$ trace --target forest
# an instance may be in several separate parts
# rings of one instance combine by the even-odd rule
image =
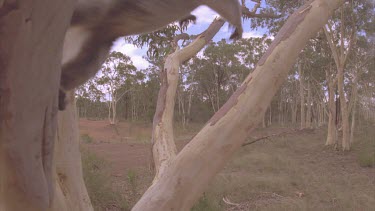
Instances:
[[[192,210],[340,210],[370,210],[375,204],[374,180],[375,150],[375,139],[370,131],[375,122],[374,25],[374,3],[369,1],[350,1],[338,9],[323,28],[304,47],[280,88],[276,93],[257,126],[255,134],[242,144],[243,148],[225,170],[217,176],[213,184]],[[155,139],[167,139],[168,135],[160,135],[163,125],[157,130],[154,117],[163,84],[163,67],[167,66],[167,56],[192,44],[198,36],[185,33],[187,26],[170,25],[161,31],[124,39],[128,43],[141,47],[147,46],[148,50],[145,58],[151,66],[145,69],[137,69],[133,64],[130,57],[114,50],[101,68],[101,72],[87,83],[76,90],[76,104],[81,123],[81,138],[88,150],[115,162],[111,170],[124,179],[127,203],[123,209],[133,205],[138,199],[137,195],[145,191],[155,172],[147,159],[152,156],[143,146],[134,150],[145,155],[141,164],[134,162],[124,164],[117,161],[119,152],[129,159],[133,157],[125,146],[116,150],[108,146],[90,146],[100,142],[140,144],[155,143]],[[178,149],[170,149],[175,155],[195,134],[228,100],[239,88],[248,75],[252,73],[284,24],[288,14],[299,8],[304,1],[265,1],[259,9],[259,17],[247,17],[243,14],[244,24],[249,24],[251,30],[261,30],[265,34],[233,41],[226,39],[208,42],[199,53],[181,64],[174,82],[175,96],[171,101],[172,116],[175,143],[164,141],[170,146],[176,144]],[[361,166],[357,173],[365,177],[361,184],[369,183],[369,188],[359,190],[357,186],[351,186],[351,191],[337,183],[355,181],[358,176],[349,177],[347,170],[338,174],[336,165],[350,164],[354,160],[356,166]],[[105,142],[99,133],[89,129],[111,124],[106,132],[115,136]],[[252,183],[246,182],[258,179],[259,175],[247,171],[259,171],[266,165],[264,178]],[[301,164],[310,170],[303,169],[294,159],[302,159],[298,162],[323,162],[328,164],[315,165]],[[330,193],[313,183],[304,180],[319,182],[330,189]],[[293,179],[284,178],[283,174],[298,178],[301,184]],[[323,174],[320,176],[301,176],[301,174]],[[115,178],[111,183],[117,185],[121,179]],[[273,153],[286,153],[287,155],[272,156]],[[98,199],[97,206],[103,206],[104,202]],[[301,153],[310,153],[310,157],[302,157]],[[341,178],[324,175],[341,174]],[[178,42],[175,37],[182,37],[183,41]],[[105,154],[104,150],[117,151]]]
[[[310,39],[306,46],[299,55],[298,59],[289,72],[287,78],[273,99],[264,116],[261,126],[266,127],[274,124],[285,126],[297,127],[301,129],[327,127],[329,132],[326,144],[345,150],[350,150],[348,142],[353,142],[356,125],[356,120],[370,122],[374,120],[374,47],[373,4],[369,1],[349,2],[330,19],[325,28],[319,31],[316,37]],[[248,74],[252,72],[285,21],[286,17],[280,15],[297,9],[302,2],[267,1],[266,7],[261,9],[260,13],[268,14],[267,18],[254,18],[244,24],[251,24],[251,29],[256,30],[260,28],[266,29],[264,36],[244,38],[234,42],[223,39],[217,42],[209,42],[199,54],[185,62],[180,66],[176,92],[174,121],[186,128],[189,123],[206,123],[212,115],[220,109],[229,98],[240,86]],[[103,65],[98,75],[75,91],[79,117],[93,120],[108,119],[111,125],[119,121],[135,121],[152,122],[156,107],[160,85],[160,72],[163,68],[165,59],[176,47],[174,37],[184,35],[185,40],[180,47],[183,48],[193,41],[194,35],[185,34],[186,26],[171,25],[160,31],[136,37],[124,38],[128,42],[139,47],[148,45],[146,60],[151,64],[147,69],[137,69],[133,64],[130,57],[119,52],[113,51]],[[345,134],[345,141],[332,136],[337,129]]]
[[[113,48],[95,76],[82,85],[66,93],[66,109],[58,111],[60,86],[61,61],[65,32],[73,12],[74,1],[55,0],[47,3],[37,0],[33,1],[35,10],[22,1],[19,8],[6,0],[0,3],[0,211],[39,210],[63,211],[76,210],[120,211],[173,210],[211,211],[284,210],[372,210],[375,205],[375,2],[371,0],[294,0],[239,0],[240,14],[226,14],[231,18],[240,16],[244,32],[241,39],[232,39],[240,29],[215,13],[225,14],[219,7],[225,4],[235,5],[230,1],[219,1],[215,6],[208,3],[192,12],[196,20],[176,21],[157,31],[118,38],[117,42],[125,45]],[[130,45],[142,50],[142,68],[134,59],[134,55],[124,53],[123,49]],[[206,24],[202,24],[203,14],[208,11],[216,14]],[[43,39],[37,38],[47,31]]]

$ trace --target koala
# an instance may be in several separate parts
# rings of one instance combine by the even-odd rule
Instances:
[[[107,57],[114,41],[120,37],[134,35],[151,32],[162,28],[171,23],[176,21],[195,20],[195,17],[189,13],[200,5],[206,5],[214,10],[236,28],[231,38],[240,38],[242,35],[241,10],[241,6],[238,0],[78,0],[75,6],[70,25],[65,36],[63,48],[61,79],[59,97],[59,109],[64,111],[65,103],[65,92],[80,86],[96,74]]]

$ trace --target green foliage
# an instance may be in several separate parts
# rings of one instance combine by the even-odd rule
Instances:
[[[365,152],[361,154],[360,154],[358,159],[360,166],[365,167],[374,167],[375,165],[375,152]]]
[[[118,191],[114,191],[111,185],[111,178],[109,174],[108,163],[104,160],[98,157],[93,153],[83,149],[82,154],[82,161],[83,175],[87,190],[90,198],[95,210],[107,210],[114,205],[122,210],[128,210],[128,204],[121,196]]]
[[[89,134],[82,134],[81,137],[81,141],[83,141],[85,143],[92,143],[93,139],[92,138]]]
[[[143,34],[136,36],[126,38],[126,41],[132,43],[138,47],[142,47],[146,45],[148,46],[147,56],[153,59],[158,58],[162,58],[171,53],[172,49],[173,51],[172,41],[175,36],[182,33],[187,30],[188,22],[181,26],[176,23],[167,25],[165,28],[146,34]]]
[[[136,182],[137,176],[135,171],[131,170],[129,170],[127,174],[127,179],[130,184],[135,184]]]
[[[223,210],[220,206],[218,202],[212,199],[204,194],[199,200],[191,209],[191,211],[218,211]]]
[[[137,173],[135,171],[131,170],[130,169],[127,173],[127,180],[130,185],[131,189],[131,190],[134,196],[137,192]]]

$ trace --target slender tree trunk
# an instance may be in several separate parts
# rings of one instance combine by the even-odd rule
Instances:
[[[297,118],[298,103],[296,100],[292,102],[291,105],[291,121],[293,126],[295,126]]]
[[[281,98],[278,103],[278,121],[279,125],[283,125],[282,117],[283,111],[282,107],[282,103]]]
[[[337,130],[336,125],[336,107],[335,98],[334,83],[327,78],[328,82],[328,101],[329,113],[327,137],[325,145],[334,145],[336,142],[337,137],[336,134],[337,133],[336,130]]]
[[[181,97],[179,91],[177,90],[178,105],[178,114],[181,118]]]
[[[343,151],[346,151],[350,150],[350,134],[349,117],[346,99],[344,91],[344,69],[345,68],[342,67],[338,68],[338,90],[340,98],[341,122],[342,120],[342,147]]]
[[[328,20],[332,13],[344,1],[338,0],[316,0],[307,3],[290,17],[280,31],[267,51],[262,57],[254,70],[231,97],[209,121],[201,131],[191,140],[173,160],[170,165],[161,176],[158,181],[151,186],[133,208],[134,211],[183,210],[189,210],[197,199],[199,198],[214,176],[220,170],[253,130],[259,123],[277,90],[282,84],[300,52],[308,41]]]
[[[298,71],[299,75],[300,89],[300,120],[301,124],[300,125],[300,129],[304,129],[306,127],[305,112],[305,107],[304,90],[304,81],[303,77],[302,66],[301,62],[302,61],[298,62]]]
[[[269,118],[268,125],[271,126],[272,124],[272,103],[269,107]]]
[[[115,99],[112,104],[112,119],[111,124],[115,125],[116,123],[116,113],[117,107],[116,109],[117,104],[117,100]]]
[[[219,94],[220,86],[218,78],[218,74],[215,70],[215,77],[216,81],[215,79],[216,85],[215,83],[216,98],[216,106],[215,111],[218,111],[220,107],[220,98]]]
[[[208,92],[208,97],[211,103],[211,105],[213,112],[216,112],[217,111],[216,108],[214,100],[211,94],[211,93]]]
[[[306,121],[306,128],[311,128],[312,126],[312,120],[311,122],[312,114],[312,104],[311,106],[312,102],[311,89],[310,80],[308,80],[308,89],[307,104]]]
[[[326,26],[323,28],[335,62],[338,71],[337,76],[337,81],[340,103],[340,108],[336,107],[336,109],[339,109],[341,114],[342,128],[342,147],[343,151],[350,150],[350,132],[349,117],[349,113],[344,90],[344,72],[345,64],[354,42],[355,38],[354,34],[355,30],[353,27],[351,38],[348,43],[348,48],[345,53],[345,40],[344,42],[345,31],[344,27],[345,27],[344,9],[341,7],[341,15],[340,34],[341,34],[340,38],[340,42],[339,49],[333,41],[332,28],[331,26],[329,31]]]
[[[174,141],[173,128],[173,117],[175,101],[175,98],[179,76],[179,66],[185,61],[198,53],[213,37],[220,29],[223,25],[225,21],[222,19],[215,19],[215,21],[211,24],[207,30],[200,35],[190,44],[184,48],[176,51],[167,57],[164,67],[161,73],[162,82],[159,93],[156,111],[154,116],[153,125],[152,149],[156,173],[153,183],[154,185],[164,173],[170,165],[177,152]]]
[[[266,112],[264,116],[263,114],[262,125],[263,126],[261,127],[266,128]]]
[[[321,99],[320,108],[320,121],[318,126],[320,127],[323,126],[326,121],[325,114],[325,108],[324,99],[325,98]]]
[[[187,116],[187,120],[186,124],[188,125],[190,122],[191,117],[191,113],[192,101],[193,89],[191,89],[189,93],[188,104]]]
[[[184,99],[183,100],[182,96],[180,96],[181,110],[181,116],[182,124],[184,131],[186,128],[186,114],[185,110]]]
[[[355,141],[354,139],[354,135],[356,120],[356,109],[357,105],[358,91],[358,76],[359,78],[358,71],[353,82],[352,91],[352,99],[350,103],[351,103],[351,107],[349,109],[349,113],[351,110],[352,118],[350,134],[350,144],[351,144]]]
[[[108,120],[110,123],[111,125],[111,117],[112,103],[112,99],[110,99],[108,103]]]
[[[354,105],[353,104],[352,119],[351,125],[350,138],[350,144],[354,143],[355,139],[354,138],[355,125],[356,119],[356,101]]]

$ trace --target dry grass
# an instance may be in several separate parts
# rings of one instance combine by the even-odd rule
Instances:
[[[128,204],[120,194],[119,190],[115,190],[112,186],[112,180],[109,173],[110,171],[108,164],[104,159],[97,156],[97,155],[86,150],[82,150],[82,159],[83,175],[87,190],[93,206],[96,211],[123,210],[129,210]]]
[[[275,137],[249,145],[240,149],[226,166],[215,178],[206,193],[194,207],[194,211],[213,210],[266,210],[362,210],[372,210],[375,206],[375,169],[371,159],[375,152],[375,132],[371,126],[359,129],[351,152],[345,153],[324,146],[326,130],[304,131],[291,134],[280,137]],[[149,144],[138,140],[138,144],[127,145],[121,153],[117,153],[110,156],[99,149],[106,149],[110,146],[115,146],[114,150],[121,147],[117,144],[90,144],[95,147],[97,153],[102,153],[112,162],[114,167],[110,169],[115,186],[120,188],[121,194],[130,208],[139,199],[152,180],[152,176],[148,170],[148,162],[149,156],[144,153],[149,152]],[[202,126],[195,125],[187,129],[176,127],[176,137],[179,148]],[[146,137],[146,133],[151,131],[149,125],[122,125],[131,128],[136,132],[130,133],[137,138],[137,131],[141,133],[138,137]],[[276,133],[287,130],[287,128],[268,128],[255,131],[254,137]],[[236,205],[228,205],[222,201],[224,196]],[[97,140],[96,135],[89,130],[85,132]],[[134,150],[138,151],[135,155],[131,154]]]
[[[372,210],[375,206],[375,168],[361,168],[356,157],[356,152],[343,153],[324,147],[325,131],[319,130],[314,133],[303,133],[275,138],[244,147],[240,150],[222,172],[218,175],[208,191],[211,195],[216,195],[217,200],[226,196],[233,202],[240,206],[230,206],[222,204],[229,210],[352,210]]]

